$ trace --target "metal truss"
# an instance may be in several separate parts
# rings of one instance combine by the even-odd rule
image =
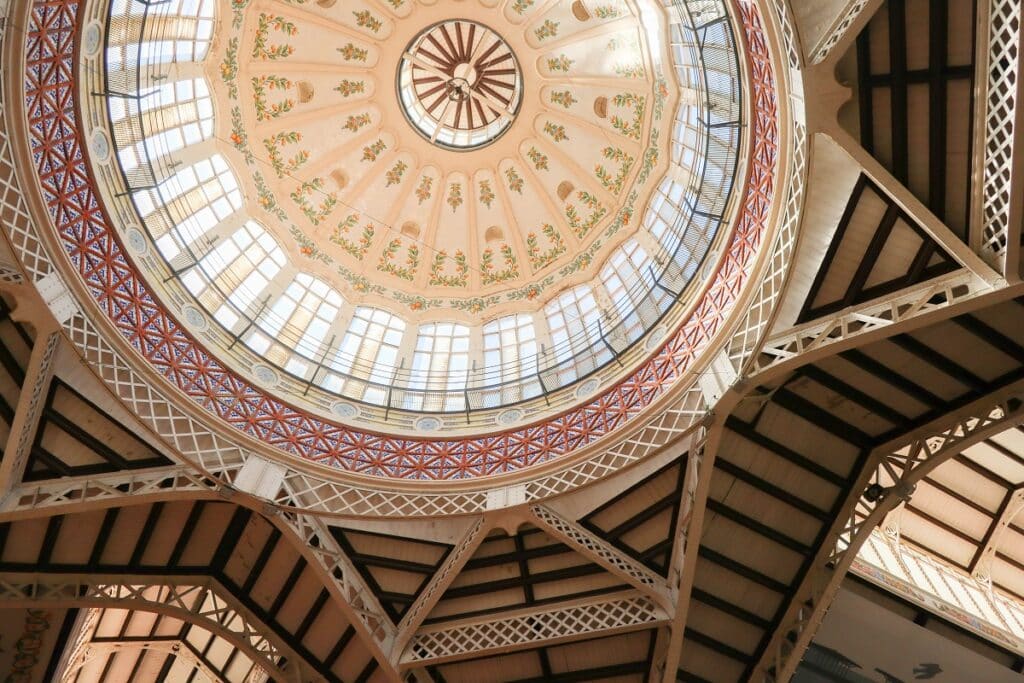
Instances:
[[[382,667],[397,677],[387,656],[391,649],[397,634],[396,628],[386,615],[378,600],[369,588],[330,532],[323,519],[312,515],[287,511],[271,518],[283,533],[294,535],[293,544],[318,572],[324,584],[330,591],[342,611],[361,634],[366,645]]]
[[[165,500],[188,498],[223,496],[230,492],[219,483],[185,464],[153,469],[87,476],[62,478],[37,484],[23,484],[12,490],[0,508],[5,517],[18,516],[10,513],[22,513],[52,509],[52,514],[67,512],[63,508],[77,509],[102,505],[136,503],[152,499]]]
[[[472,524],[446,558],[442,565],[431,578],[429,582],[406,612],[400,621],[392,650],[392,661],[397,667],[405,648],[432,609],[440,599],[445,591],[455,579],[492,527],[485,522],[485,518],[480,517]]]
[[[1012,280],[1019,279],[1021,224],[1024,219],[1024,106],[1020,101],[1024,95],[1024,84],[1021,77],[1021,42],[1024,35],[1024,13],[1022,0],[979,0],[977,11],[982,21],[978,27],[977,80],[984,83],[984,96],[977,99],[980,114],[976,117],[974,174],[981,179],[975,184],[972,200],[972,247],[981,253],[988,263]]]
[[[713,421],[710,427],[704,427],[694,435],[687,459],[682,495],[676,527],[677,531],[669,567],[669,586],[675,606],[669,628],[658,632],[649,679],[650,683],[675,683],[684,641],[689,605],[696,569],[696,550],[700,546],[704,515],[715,459],[723,430],[722,424]]]
[[[33,440],[36,434],[42,410],[53,374],[54,359],[61,337],[60,332],[54,331],[44,334],[41,330],[32,351],[21,388],[10,431],[0,467],[0,501],[8,494],[21,479]]]
[[[901,209],[908,214],[931,239],[957,262],[994,288],[1005,287],[1006,282],[1001,273],[991,267],[904,185],[898,180],[848,132],[835,122],[830,122],[826,130],[818,134],[826,143],[835,145],[846,155]]]
[[[35,573],[31,574],[3,573],[0,577],[0,605],[7,607],[34,607],[42,605],[65,608],[71,605],[84,607],[120,609],[159,613],[197,625],[228,641],[273,677],[298,683],[302,679],[299,671],[291,665],[284,671],[277,664],[284,658],[295,662],[302,661],[266,635],[270,630],[255,619],[211,578],[181,583],[156,577],[139,577],[134,581],[122,576]]]
[[[966,269],[960,269],[948,275],[928,281],[890,297],[882,298],[842,310],[832,316],[796,327],[770,338],[761,349],[749,372],[754,377],[771,370],[773,375],[790,370],[797,365],[803,365],[823,355],[830,355],[877,338],[888,336],[922,325],[939,315],[944,318],[973,308],[972,303],[997,291]],[[1010,298],[1024,293],[1024,288],[1015,285],[1001,290],[1001,298]]]
[[[856,31],[864,25],[882,3],[881,0],[846,0],[845,5],[836,17],[832,24],[823,34],[810,52],[810,63],[816,65],[824,62],[840,43],[847,44],[853,38]]]
[[[531,608],[497,616],[490,616],[420,629],[404,652],[401,661],[403,668],[458,660],[552,644],[592,638],[659,626],[669,622],[669,615],[650,598],[635,591],[610,596],[603,596],[545,609]]]
[[[1001,538],[1010,524],[1024,509],[1024,486],[1019,486],[1009,493],[998,515],[993,521],[983,544],[978,550],[978,560],[974,565],[970,573],[973,578],[982,582],[990,583],[992,566],[997,551],[1000,546]]]
[[[545,505],[534,505],[529,508],[532,517],[539,527],[553,537],[567,545],[652,598],[655,602],[668,611],[672,611],[673,597],[665,580],[632,558],[627,556],[607,542],[597,537],[576,523],[563,517]]]
[[[164,653],[185,661],[213,683],[230,683],[211,667],[199,656],[188,642],[175,639],[155,639],[137,641],[93,642],[87,643],[83,649],[79,660],[75,662],[65,670],[64,680],[69,680],[68,676],[79,670],[90,661],[95,658],[108,658],[120,652],[145,650]]]
[[[774,683],[790,679],[817,630],[850,565],[871,533],[895,506],[912,495],[915,484],[941,464],[968,447],[1024,419],[1024,380],[949,414],[874,450],[852,490],[860,493],[847,501],[804,579],[793,596],[788,609],[750,679]]]

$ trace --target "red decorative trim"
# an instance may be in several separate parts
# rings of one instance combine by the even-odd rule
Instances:
[[[342,469],[381,477],[413,479],[462,479],[515,471],[565,455],[621,428],[679,379],[722,326],[739,297],[764,236],[773,197],[778,147],[777,94],[766,41],[756,6],[741,1],[737,5],[746,36],[753,104],[751,154],[741,210],[733,227],[728,250],[692,315],[646,363],[625,379],[590,402],[544,422],[488,436],[451,439],[430,439],[389,436],[334,424],[294,408],[252,386],[213,357],[155,299],[124,251],[88,174],[88,160],[76,116],[75,50],[79,0],[34,0],[26,41],[26,105],[32,150],[43,197],[69,257],[101,309],[150,365],[199,405],[242,432],[293,455]]]

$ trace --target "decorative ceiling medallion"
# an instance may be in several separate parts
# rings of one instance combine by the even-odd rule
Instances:
[[[359,414],[358,408],[354,405],[345,401],[338,401],[331,405],[331,412],[335,415],[341,418],[353,418]]]
[[[141,256],[147,254],[149,247],[149,243],[142,231],[135,227],[131,227],[126,230],[126,241],[131,251],[135,254]]]
[[[260,364],[253,367],[252,372],[257,381],[265,385],[271,386],[277,383],[279,379],[275,370],[265,365]]]
[[[522,410],[514,408],[510,408],[503,411],[498,415],[497,420],[498,423],[505,426],[514,424],[523,419],[524,414]]]
[[[91,150],[93,154],[93,158],[97,161],[103,163],[109,161],[111,153],[110,142],[105,132],[100,129],[93,131],[91,142]]]
[[[459,19],[439,23],[420,33],[407,47],[398,65],[398,95],[406,118],[417,132],[432,143],[446,148],[466,150],[482,147],[496,140],[511,126],[522,100],[523,88],[522,71],[509,45],[492,29],[472,21]]]
[[[208,320],[202,311],[198,308],[190,304],[182,307],[182,314],[186,322],[196,331],[202,331],[206,329],[208,325]]]
[[[432,416],[426,416],[418,419],[415,423],[415,428],[417,431],[424,432],[437,431],[442,427],[442,423],[440,419]]]
[[[583,382],[576,388],[575,395],[578,398],[583,398],[592,394],[599,388],[600,384],[599,380],[595,378],[590,378]]]

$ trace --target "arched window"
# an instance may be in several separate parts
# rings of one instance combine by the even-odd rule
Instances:
[[[182,282],[208,309],[214,311],[214,317],[227,329],[231,329],[238,321],[241,315],[259,296],[286,263],[286,255],[272,236],[261,226],[253,221],[249,221],[230,236],[220,242],[198,261],[197,265],[182,276]]]
[[[134,67],[138,64],[161,64],[173,62],[199,62],[206,58],[213,37],[217,0],[165,0],[155,3],[145,3],[134,0],[112,0],[110,16],[119,20],[111,23],[109,42],[111,46],[107,55],[108,70],[117,70]],[[146,29],[139,35],[144,16]]]
[[[584,284],[563,292],[545,306],[545,312],[552,340],[554,357],[558,365],[559,384],[566,384],[591,371],[611,357],[610,351],[602,344],[601,333],[604,325],[591,286]]]
[[[631,239],[614,252],[601,270],[601,278],[607,290],[621,325],[621,330],[627,341],[633,341],[643,334],[644,330],[652,326],[671,302],[665,290],[654,288],[654,275],[660,270],[636,239]]]
[[[221,155],[215,155],[179,170],[158,188],[138,190],[134,194],[135,203],[147,226],[155,233],[163,229],[164,234],[155,234],[157,247],[167,261],[173,261],[185,248],[213,229],[223,220],[240,209],[243,198],[236,178]],[[206,250],[196,244],[193,253],[199,255]]]
[[[380,404],[385,401],[387,392],[386,387],[392,380],[398,363],[398,354],[407,324],[399,317],[385,310],[362,306],[356,308],[342,341],[335,354],[330,372],[322,383],[325,388],[353,398]]]
[[[536,376],[538,368],[538,343],[533,316],[528,314],[502,316],[483,325],[484,353],[484,372],[479,385],[485,387],[494,386],[494,391],[483,393],[487,407],[519,401],[541,394],[542,388]]]
[[[408,386],[416,391],[408,394],[403,406],[416,410],[455,410],[464,407],[463,395],[457,393],[465,388],[469,369],[470,327],[455,323],[442,322],[424,324],[419,327]],[[429,392],[439,392],[433,396]]]
[[[299,272],[280,296],[262,311],[256,320],[257,330],[250,332],[246,341],[251,348],[284,368],[288,372],[303,378],[310,378],[324,352],[323,346],[332,325],[337,318],[343,301],[341,295],[321,279]]]
[[[193,78],[160,85],[137,101],[111,99],[111,114],[115,124],[122,118],[138,116],[139,124],[115,129],[119,159],[124,170],[129,172],[141,166],[152,166],[156,171],[166,166],[166,156],[207,139],[213,135],[213,107],[208,84],[204,78]],[[133,136],[145,135],[144,139],[127,139]]]
[[[528,314],[518,314],[501,317],[486,323],[483,328],[484,346],[484,359],[487,383],[517,380],[524,376],[535,373],[537,368],[537,337],[532,316]]]

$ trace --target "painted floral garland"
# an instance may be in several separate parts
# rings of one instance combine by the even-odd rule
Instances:
[[[387,478],[422,479],[463,479],[515,471],[568,454],[622,428],[682,376],[723,325],[746,284],[765,234],[773,198],[778,150],[778,110],[774,76],[758,9],[743,1],[736,6],[744,28],[754,114],[751,124],[751,151],[740,211],[731,233],[727,252],[691,316],[650,359],[627,378],[589,402],[540,423],[486,436],[446,439],[412,438],[384,435],[331,423],[291,407],[248,383],[211,356],[156,300],[125,253],[90,177],[88,156],[79,130],[76,110],[75,55],[79,25],[80,0],[34,0],[27,32],[25,98],[31,148],[44,200],[66,252],[99,306],[150,366],[198,404],[243,433],[286,452],[340,469]]]

